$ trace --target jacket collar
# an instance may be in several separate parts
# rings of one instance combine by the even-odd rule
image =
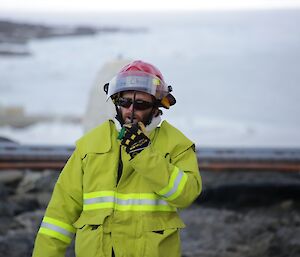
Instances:
[[[81,158],[83,158],[89,153],[105,153],[109,151],[110,151],[111,147],[112,134],[113,132],[114,126],[113,122],[109,120],[103,123],[90,131],[81,138],[76,142],[76,147],[80,153]]]

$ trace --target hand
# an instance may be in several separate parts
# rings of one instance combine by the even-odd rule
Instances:
[[[121,145],[125,146],[125,151],[131,156],[131,160],[133,158],[145,148],[150,144],[150,140],[145,134],[143,131],[144,125],[140,122],[137,124],[125,124],[123,128],[125,128],[125,131],[123,139],[122,137]]]

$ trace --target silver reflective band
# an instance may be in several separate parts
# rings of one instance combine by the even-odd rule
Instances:
[[[148,87],[148,85],[152,85],[152,81],[148,78],[150,77],[142,76],[128,76],[126,77],[119,77],[118,81],[117,82],[117,86],[124,87],[136,86],[141,87]]]
[[[166,200],[161,198],[161,196],[155,193],[120,193],[113,191],[99,191],[97,192],[84,193],[83,199],[83,210],[86,211],[100,209],[104,209],[111,208],[115,210],[122,211],[176,211],[176,208],[170,205]]]
[[[125,205],[168,205],[168,203],[166,201],[157,199],[158,200],[142,199],[122,199],[116,198],[116,204]]]
[[[97,197],[89,199],[84,199],[84,204],[88,204],[103,203],[112,202],[112,204],[115,200],[116,199],[112,196],[105,196],[101,197]]]
[[[132,90],[134,89],[138,90],[141,89],[141,90],[150,94],[155,95],[156,89],[156,84],[154,88],[153,82],[153,78],[149,76],[130,76],[124,77],[120,76],[116,78],[116,83],[115,87],[118,92],[121,88],[122,91],[128,90]]]
[[[88,199],[84,199],[84,204],[86,205],[100,203],[115,203],[121,205],[168,205],[168,204],[165,200],[159,199],[125,199],[115,198],[112,196],[106,196],[102,197],[97,197]]]
[[[177,191],[182,178],[184,175],[185,174],[181,171],[180,170],[174,182],[174,184],[170,191],[165,194],[162,195],[167,198],[168,197],[169,197]]]
[[[58,226],[48,223],[47,223],[43,221],[41,225],[41,227],[49,229],[55,231],[71,238],[73,237],[74,233],[68,231]]]

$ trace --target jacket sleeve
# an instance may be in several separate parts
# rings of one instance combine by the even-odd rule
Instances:
[[[161,196],[164,199],[171,205],[178,208],[184,208],[191,204],[201,192],[202,188],[202,184],[195,152],[193,146],[191,146],[170,159],[169,155],[165,157],[160,153],[159,153],[150,145],[139,154],[131,160],[131,164],[135,170],[141,174],[148,182],[151,186],[154,192]]]
[[[65,256],[66,249],[71,242],[76,230],[72,225],[78,218],[82,210],[82,162],[78,152],[75,150],[62,171],[54,188],[52,196],[47,208],[39,230],[37,235],[33,252],[33,257],[60,257]]]

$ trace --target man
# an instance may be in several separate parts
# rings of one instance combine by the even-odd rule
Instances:
[[[115,104],[117,113],[115,121],[109,120],[85,135],[77,141],[76,148],[59,177],[36,239],[33,257],[64,256],[67,247],[76,233],[75,247],[76,257],[106,257],[110,256],[123,257],[127,256],[138,257],[146,256],[153,257],[179,257],[181,252],[180,247],[179,230],[185,226],[178,215],[177,208],[188,207],[201,192],[201,180],[198,168],[194,144],[175,128],[165,121],[161,122],[161,108],[168,108],[176,103],[175,99],[171,93],[171,87],[167,86],[160,71],[151,64],[140,61],[134,61],[126,66],[104,87],[105,91]]]

